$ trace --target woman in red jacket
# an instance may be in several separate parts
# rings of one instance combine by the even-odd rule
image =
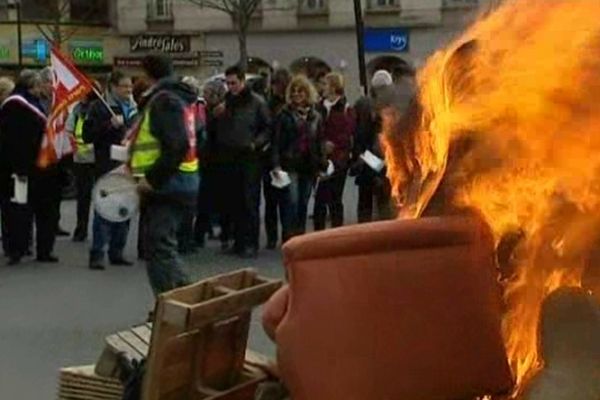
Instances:
[[[353,139],[356,126],[354,111],[349,105],[345,96],[344,80],[341,74],[331,73],[325,76],[324,98],[320,105],[320,111],[323,117],[323,135],[322,139],[327,162],[333,165],[333,171],[331,175],[331,166],[327,174],[322,174],[319,179],[314,208],[314,227],[316,231],[325,229],[327,213],[329,210],[332,227],[338,227],[343,225],[344,219],[343,193],[353,145]]]

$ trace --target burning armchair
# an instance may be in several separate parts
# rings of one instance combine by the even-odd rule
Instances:
[[[480,395],[506,393],[512,389],[512,380],[500,331],[501,295],[496,279],[492,238],[486,226],[475,218],[454,217],[389,222],[344,228],[294,239],[284,249],[289,285],[276,294],[267,305],[264,316],[265,326],[277,342],[279,368],[294,400],[345,399],[470,399]]]

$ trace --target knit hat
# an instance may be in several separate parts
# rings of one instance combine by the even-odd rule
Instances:
[[[172,59],[166,55],[146,55],[142,60],[142,67],[151,78],[158,80],[166,77],[172,75],[174,71]]]
[[[393,84],[393,80],[392,76],[388,71],[384,70],[379,70],[374,73],[374,74],[372,78],[371,85],[374,88],[389,86]]]

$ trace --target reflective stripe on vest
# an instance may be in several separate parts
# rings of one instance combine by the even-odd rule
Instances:
[[[77,148],[77,153],[83,156],[90,154],[93,150],[93,144],[88,144],[84,142],[83,137],[83,129],[85,118],[80,116],[76,116],[75,133],[75,137]]]
[[[147,170],[151,168],[160,156],[160,142],[151,134],[150,125],[150,118],[149,111],[146,111],[141,122],[137,136],[132,146],[131,169],[134,176],[143,176]],[[179,166],[179,171],[192,173],[197,172],[199,163],[196,155],[195,136],[195,118],[193,127],[190,131],[189,117],[186,111],[186,125],[190,147],[183,162]]]

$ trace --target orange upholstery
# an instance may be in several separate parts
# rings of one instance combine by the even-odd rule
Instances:
[[[263,319],[267,331],[274,335],[278,348],[279,370],[294,400],[372,400],[387,399],[392,400],[467,399],[484,394],[504,393],[512,388],[512,380],[500,332],[501,294],[496,281],[492,239],[486,226],[473,217],[452,217],[376,223],[353,226],[300,237],[292,240],[283,249],[289,284],[273,296],[266,306]]]

